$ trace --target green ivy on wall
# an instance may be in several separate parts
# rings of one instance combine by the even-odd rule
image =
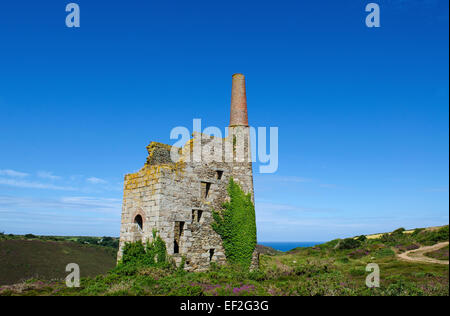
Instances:
[[[237,182],[230,178],[228,190],[230,201],[223,204],[223,209],[219,212],[213,210],[212,214],[214,221],[211,227],[221,236],[226,257],[229,263],[241,265],[245,268],[249,268],[251,263],[253,253],[256,246],[256,233],[255,210],[250,194],[245,194]]]

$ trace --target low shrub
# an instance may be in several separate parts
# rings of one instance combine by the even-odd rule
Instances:
[[[368,250],[364,249],[356,249],[352,251],[347,255],[351,258],[354,259],[358,259],[363,257],[369,255],[370,252]]]
[[[397,242],[397,238],[398,236],[387,233],[385,234],[384,234],[380,237],[380,241],[383,243],[387,244],[391,244],[391,245]]]
[[[266,274],[261,270],[253,270],[255,271],[250,271],[248,275],[248,278],[251,280],[258,281],[262,281],[267,279]]]
[[[347,238],[342,240],[337,244],[336,248],[339,249],[353,249],[358,248],[361,244],[361,242],[353,238]]]
[[[424,294],[423,290],[419,289],[414,283],[401,280],[397,281],[397,282],[390,284],[384,292],[384,295],[391,296],[419,296],[424,295]]]
[[[424,228],[419,228],[415,229],[411,235],[415,237],[416,236],[421,232],[424,231]]]
[[[395,256],[395,252],[390,248],[382,248],[375,253],[375,257],[378,258],[382,258]]]
[[[170,293],[167,294],[170,296],[202,296],[204,295],[202,286],[197,285],[186,285],[188,286],[183,286],[174,288]]]
[[[157,235],[156,231],[153,231],[153,238],[152,242],[147,242],[145,248],[141,241],[130,243],[126,243],[123,250],[122,258],[119,263],[112,272],[124,275],[134,275],[141,269],[151,267],[175,269],[175,264],[168,255],[164,241]]]
[[[303,275],[310,277],[319,274],[328,272],[328,266],[323,264],[322,265],[318,264],[303,264],[295,267],[293,271],[293,274],[298,276]]]
[[[334,249],[338,245],[341,240],[342,239],[336,239],[319,245],[316,246],[320,248],[321,249]]]
[[[420,245],[413,243],[409,243],[407,244],[401,244],[395,245],[395,248],[402,252],[413,250],[420,248]]]
[[[341,257],[337,259],[337,262],[342,263],[349,263],[350,261],[348,257]]]
[[[449,246],[447,246],[440,249],[430,252],[424,254],[425,256],[439,260],[449,260]]]
[[[353,268],[350,270],[350,274],[353,276],[360,276],[365,275],[366,272],[365,269],[361,268]]]
[[[440,242],[449,240],[449,227],[448,225],[436,230],[432,230],[426,231],[426,230],[419,233],[418,238],[419,242],[420,242],[427,245],[431,245]]]
[[[367,238],[365,235],[361,235],[357,237],[356,240],[360,242],[364,242],[368,239]]]
[[[399,235],[403,235],[404,231],[405,233],[405,228],[399,228],[395,230],[394,230],[391,235],[397,236]]]

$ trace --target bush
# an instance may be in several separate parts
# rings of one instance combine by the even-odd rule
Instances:
[[[344,264],[349,262],[350,261],[348,257],[341,257],[337,259],[337,262],[344,263]]]
[[[431,252],[425,253],[424,255],[428,257],[440,260],[449,260],[449,247],[447,244],[447,246]]]
[[[37,238],[38,237],[32,234],[27,234],[23,237],[27,238],[31,238],[29,239],[33,238]]]
[[[248,277],[251,280],[258,281],[262,281],[266,279],[266,276],[264,272],[260,270],[256,270],[249,272]]]
[[[202,296],[204,295],[202,287],[198,285],[192,285],[190,286],[182,286],[174,289],[167,295],[174,296]]]
[[[338,239],[335,239],[328,242],[321,244],[316,247],[318,247],[322,249],[327,249],[336,248],[339,243],[342,240]]]
[[[405,228],[399,228],[392,232],[392,235],[396,236],[397,235],[403,235],[404,231],[405,233]]]
[[[113,248],[118,249],[119,245],[119,241],[117,238],[115,239],[111,237],[106,237],[106,236],[101,239],[101,240],[98,244],[102,246],[109,247]]]
[[[381,242],[388,245],[393,246],[404,241],[407,236],[406,234],[403,234],[402,229],[397,229],[397,230],[390,234],[388,233],[382,235],[380,239]]]
[[[86,244],[97,245],[99,241],[98,238],[92,237],[78,237],[77,240],[78,243],[82,244]]]
[[[434,244],[442,241],[446,241],[449,240],[449,226],[447,225],[437,230],[427,231],[423,231],[419,234],[418,238],[419,242],[421,242],[425,244]]]
[[[303,264],[295,267],[293,273],[294,271],[294,275],[301,276],[312,277],[312,276],[328,272],[328,266],[326,265],[312,264]]]
[[[389,285],[385,291],[385,294],[389,296],[420,296],[424,295],[424,294],[423,290],[419,289],[414,283],[405,281],[404,280],[400,280],[396,282]]]
[[[359,268],[354,268],[350,270],[350,274],[353,276],[360,276],[365,275],[366,272],[365,269]]]
[[[157,235],[156,231],[153,231],[153,238],[152,242],[147,242],[145,248],[141,241],[130,243],[126,243],[123,250],[123,254],[122,258],[117,266],[113,271],[113,272],[126,275],[134,275],[141,269],[147,267],[170,268],[174,268],[174,264],[167,254],[166,246],[163,240]]]
[[[352,250],[348,255],[350,258],[354,259],[358,259],[368,255],[369,253],[369,251],[364,249],[354,249],[356,250]]]
[[[145,261],[146,259],[146,253],[145,248],[141,241],[136,241],[138,242],[129,243],[125,243],[124,249],[123,250],[123,254],[121,262],[125,265],[127,265],[135,263],[141,263]]]
[[[365,242],[367,239],[368,238],[364,235],[362,235],[358,237],[357,236],[356,240],[361,242]]]
[[[413,243],[407,243],[403,244],[399,244],[395,246],[400,252],[403,252],[413,250],[420,248],[421,247],[417,244]]]
[[[381,258],[395,256],[395,252],[392,249],[388,248],[382,248],[375,253],[375,257],[377,258]]]
[[[339,249],[353,249],[358,248],[361,244],[361,242],[353,238],[348,238],[341,240],[338,244],[336,248]]]
[[[448,225],[439,229],[436,235],[437,235],[438,238],[443,241],[449,240],[449,227]]]
[[[154,231],[153,234],[153,240],[151,243],[147,242],[147,246],[146,251],[148,258],[149,256],[149,261],[150,265],[162,266],[166,266],[169,262],[168,263],[168,258],[166,246],[164,242],[160,237],[156,235],[156,231]]]
[[[422,228],[418,228],[414,230],[412,234],[412,236],[416,237],[414,236],[416,236],[423,231],[425,230]]]

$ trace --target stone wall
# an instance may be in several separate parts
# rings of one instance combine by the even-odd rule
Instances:
[[[173,149],[181,154],[181,159],[175,164],[170,159],[171,146],[152,142],[148,147],[149,156],[145,165],[139,172],[125,176],[123,208],[118,260],[120,260],[124,243],[140,240],[144,242],[152,239],[152,232],[155,228],[166,244],[168,252],[178,264],[185,256],[185,269],[189,271],[200,271],[208,269],[210,262],[225,263],[226,259],[220,236],[211,227],[213,209],[219,210],[228,198],[227,189],[230,177],[234,178],[241,186],[246,193],[250,193],[254,202],[252,167],[250,157],[249,128],[243,126],[229,127],[229,136],[224,139],[198,133],[193,133],[193,139],[181,149]],[[143,220],[142,230],[135,221],[136,215],[141,215]],[[256,252],[251,267],[256,267],[258,263]],[[215,152],[218,159],[211,159],[210,152]],[[202,152],[194,152],[199,144]]]

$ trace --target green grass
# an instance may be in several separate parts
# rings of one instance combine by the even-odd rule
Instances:
[[[430,252],[424,254],[425,256],[436,259],[441,260],[449,260],[449,247],[447,244],[447,246],[437,250]]]
[[[377,259],[364,258],[343,263],[333,260],[333,252],[309,257],[309,249],[292,254],[269,256],[261,255],[261,270],[252,272],[244,271],[231,267],[212,267],[208,272],[189,273],[172,269],[142,268],[130,275],[120,272],[111,272],[107,275],[82,279],[81,288],[75,289],[66,288],[63,282],[41,283],[35,279],[22,287],[29,288],[23,292],[19,292],[15,289],[0,289],[0,295],[191,295],[234,295],[238,296],[247,295],[448,295],[448,267],[440,265],[413,263],[399,261],[392,257]],[[381,272],[381,287],[377,289],[368,289],[365,285],[365,266],[370,260],[379,264]]]
[[[52,282],[32,280],[13,287],[0,287],[0,295],[162,295],[185,295],[192,296],[205,295],[209,296],[222,295],[238,296],[253,295],[319,295],[323,296],[350,295],[387,295],[391,296],[432,295],[449,296],[449,270],[447,265],[429,264],[402,261],[394,254],[401,251],[399,245],[404,246],[414,244],[420,246],[445,239],[445,228],[440,232],[428,232],[424,230],[411,235],[401,231],[389,236],[382,235],[379,239],[359,239],[357,243],[347,241],[343,244],[338,240],[310,248],[298,248],[287,253],[260,256],[260,269],[252,272],[246,271],[234,266],[211,266],[210,270],[203,272],[189,273],[169,265],[165,267],[150,267],[140,266],[116,268],[105,275],[81,279],[81,288],[67,288],[62,281]],[[364,269],[368,263],[377,263],[380,268],[380,288],[366,288],[365,281],[368,272]]]
[[[119,243],[119,238],[115,237],[102,237],[80,236],[55,236],[35,235],[31,234],[21,235],[7,234],[0,232],[0,240],[30,240],[53,241],[71,241],[86,245],[94,245],[108,247],[118,249]]]
[[[16,283],[31,278],[38,278],[43,280],[58,279],[64,278],[68,274],[65,270],[67,263],[77,263],[80,267],[80,272],[82,276],[95,276],[99,274],[104,274],[114,267],[116,262],[116,250],[112,248],[82,244],[68,241],[45,241],[37,239],[25,240],[27,239],[0,239],[0,285],[11,284]]]

